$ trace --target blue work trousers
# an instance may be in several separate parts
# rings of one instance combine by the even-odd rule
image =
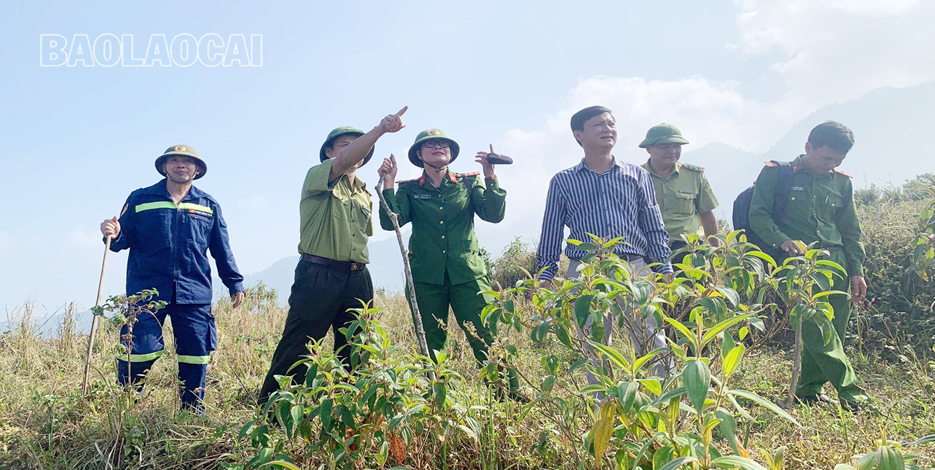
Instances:
[[[210,304],[177,304],[173,303],[153,314],[141,314],[133,328],[129,364],[125,354],[118,355],[118,382],[123,385],[134,384],[138,390],[142,390],[142,383],[153,364],[164,352],[163,325],[167,316],[171,317],[179,366],[178,376],[180,384],[180,395],[183,409],[202,411],[205,386],[207,365],[211,358],[210,353],[217,348],[217,334]],[[126,338],[128,330],[125,324],[121,330],[121,342],[125,352],[128,342]]]

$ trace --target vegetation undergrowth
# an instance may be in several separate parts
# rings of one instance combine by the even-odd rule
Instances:
[[[456,330],[436,363],[418,354],[404,296],[379,291],[374,308],[361,308],[359,319],[343,333],[353,336],[354,369],[344,367],[331,352],[330,338],[311,346],[306,363],[312,371],[259,410],[255,399],[286,317],[275,293],[261,284],[250,288],[243,307],[233,310],[225,299],[215,306],[219,346],[209,366],[205,416],[179,411],[171,326],[166,326],[167,352],[153,367],[142,395],[130,394],[115,384],[120,320],[104,322],[94,350],[89,396],[80,393],[87,335],[78,334],[72,307],[53,340],[40,336],[30,304],[8,314],[14,327],[0,335],[0,469],[91,468],[484,468],[755,468],[929,468],[935,466],[935,419],[931,346],[921,334],[932,324],[919,291],[930,289],[935,225],[931,204],[909,201],[892,204],[914,204],[916,218],[896,228],[881,217],[865,223],[871,266],[906,266],[910,271],[898,287],[869,273],[871,298],[850,330],[859,341],[848,349],[863,387],[875,398],[873,409],[851,414],[836,405],[797,406],[787,401],[795,356],[794,325],[806,316],[829,317],[820,290],[840,268],[822,261],[820,249],[775,268],[736,233],[720,235],[724,245],[715,248],[689,237],[689,247],[674,259],[685,274],[670,280],[661,276],[639,277],[610,252],[620,240],[594,240],[577,279],[558,279],[550,291],[530,280],[531,251],[517,241],[493,266],[496,302],[482,316],[498,333],[488,364],[478,369],[462,332]],[[629,309],[668,327],[668,347],[640,354],[629,339],[634,319],[624,314]],[[517,370],[527,401],[501,399],[506,367]],[[891,246],[880,233],[904,231],[909,250]],[[613,342],[601,344],[604,314],[613,317]],[[594,322],[582,337],[576,331],[590,319]],[[587,384],[585,370],[598,377],[598,384]],[[782,270],[799,272],[782,279]]]

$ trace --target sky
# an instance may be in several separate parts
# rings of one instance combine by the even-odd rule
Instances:
[[[369,130],[384,116],[408,104],[407,129],[379,140],[374,161],[358,174],[373,186],[379,159],[392,153],[400,157],[400,179],[419,175],[403,156],[421,129],[441,128],[461,144],[462,157],[451,166],[460,173],[481,170],[470,156],[489,145],[517,161],[496,171],[509,194],[507,219],[499,225],[477,224],[480,243],[496,255],[512,238],[537,239],[548,180],[557,171],[575,165],[582,155],[568,128],[568,118],[578,109],[598,103],[612,108],[618,123],[617,157],[638,164],[646,158],[636,146],[651,125],[664,121],[678,125],[695,149],[716,141],[751,152],[764,152],[809,113],[826,105],[854,100],[880,87],[908,87],[935,80],[935,2],[920,0],[728,0],[649,2],[641,1],[353,2],[9,2],[0,2],[0,145],[5,179],[0,191],[0,310],[8,316],[29,304],[40,314],[58,311],[69,301],[84,309],[93,306],[103,251],[98,224],[118,213],[130,191],[159,181],[152,161],[170,145],[190,144],[206,159],[210,172],[196,184],[219,200],[230,228],[233,251],[243,274],[255,273],[298,251],[298,194],[307,169],[318,162],[318,149],[330,129],[346,124]],[[202,64],[143,67],[111,66],[52,66],[41,35],[59,35],[71,45],[109,35],[133,38],[133,57],[144,57],[153,39],[213,35],[230,43],[238,35],[263,37],[249,61],[231,51],[231,67]],[[104,294],[122,292],[127,252],[109,256]],[[376,241],[392,235],[378,229]]]

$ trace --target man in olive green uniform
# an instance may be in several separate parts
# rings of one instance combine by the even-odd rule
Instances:
[[[486,267],[474,230],[475,213],[481,220],[493,223],[501,222],[505,216],[506,192],[500,188],[487,152],[478,152],[475,159],[484,169],[484,182],[480,182],[479,173],[459,174],[451,172],[448,165],[456,159],[460,150],[459,145],[440,129],[430,129],[420,133],[409,151],[409,160],[425,170],[419,179],[399,182],[399,192],[393,191],[393,185],[397,170],[395,159],[385,159],[379,171],[384,180],[383,195],[401,227],[411,221],[413,228],[409,243],[409,255],[415,291],[430,354],[435,359],[434,351],[444,349],[448,332],[441,322],[448,323],[450,306],[458,323],[465,332],[475,358],[480,364],[487,360],[488,347],[493,341],[492,335],[480,318],[481,311],[492,299],[478,293],[491,290]],[[395,230],[388,214],[380,207],[381,226],[386,230]],[[510,371],[510,390],[515,391],[517,384],[514,372]]]
[[[260,393],[259,402],[264,404],[279,387],[277,376],[296,375],[303,378],[307,368],[288,369],[308,353],[307,342],[321,340],[332,327],[334,331],[334,348],[346,367],[351,366],[347,338],[339,330],[355,319],[350,309],[362,308],[362,302],[369,304],[373,298],[373,286],[366,265],[369,261],[367,246],[368,238],[373,234],[371,213],[372,201],[365,184],[356,177],[356,171],[373,156],[375,142],[384,134],[396,132],[406,126],[400,117],[407,111],[405,107],[397,113],[387,116],[368,133],[348,126],[336,128],[328,136],[319,153],[321,163],[308,171],[302,190],[300,206],[300,260],[295,271],[295,279],[289,300],[290,307],[282,337],[273,356],[272,363]]]
[[[662,213],[665,229],[669,236],[669,246],[674,251],[687,245],[680,236],[684,234],[695,234],[708,237],[717,233],[717,223],[713,211],[719,204],[703,172],[703,168],[679,162],[682,146],[689,143],[674,125],[663,123],[650,128],[639,147],[646,149],[650,157],[642,166],[650,173],[657,202]],[[717,239],[711,238],[711,244],[718,244]]]
[[[816,242],[820,248],[831,252],[827,258],[846,268],[848,278],[835,277],[832,290],[851,291],[851,298],[858,301],[865,296],[867,287],[863,275],[864,248],[860,240],[861,230],[854,206],[853,189],[850,175],[836,169],[843,161],[854,142],[853,132],[840,123],[829,121],[815,127],[809,135],[804,154],[792,161],[792,184],[782,212],[775,221],[772,214],[779,178],[779,166],[771,162],[762,170],[755,184],[749,215],[751,228],[767,243],[791,256],[803,254],[792,241],[800,241],[807,245]],[[800,401],[809,403],[830,401],[822,392],[823,383],[829,382],[836,388],[841,404],[848,408],[858,407],[870,398],[858,385],[856,376],[843,349],[846,327],[850,313],[848,296],[834,295],[828,299],[834,310],[832,340],[826,345],[817,323],[809,320],[803,323],[802,368],[796,394]]]

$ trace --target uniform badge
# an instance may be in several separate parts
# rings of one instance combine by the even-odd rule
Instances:
[[[175,146],[174,150],[177,151],[185,151],[186,149],[186,147],[181,145],[177,145],[179,146]]]

